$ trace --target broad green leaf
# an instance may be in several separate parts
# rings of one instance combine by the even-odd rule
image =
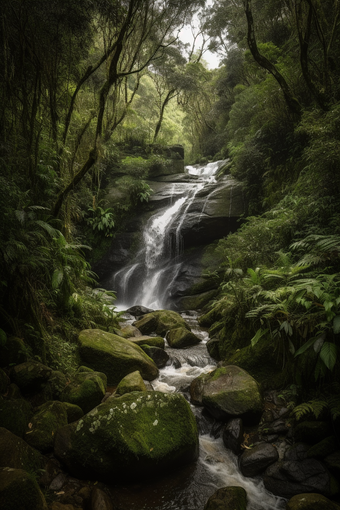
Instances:
[[[254,346],[255,346],[262,336],[263,336],[269,331],[268,328],[264,330],[263,331],[261,327],[256,333],[252,339],[251,340],[251,345]]]
[[[337,357],[337,349],[335,344],[330,342],[325,342],[322,347],[322,348],[320,352],[320,357],[326,366],[330,371],[332,371],[335,365]]]
[[[340,315],[337,315],[333,320],[333,330],[334,334],[339,334],[340,332]]]
[[[313,337],[305,343],[296,351],[295,356],[295,357],[300,355],[302,354],[310,347],[316,342],[316,339]]]

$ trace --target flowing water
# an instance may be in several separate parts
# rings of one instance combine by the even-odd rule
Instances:
[[[220,424],[213,419],[206,416],[200,407],[191,406],[194,413],[197,417],[200,433],[199,458],[197,462],[183,467],[176,472],[148,482],[144,481],[138,484],[117,487],[112,490],[112,495],[119,509],[130,510],[203,510],[208,498],[219,488],[229,486],[241,486],[247,491],[248,505],[247,510],[282,510],[285,506],[285,500],[276,497],[266,491],[261,480],[243,477],[238,468],[236,456],[224,447],[221,437],[217,438],[209,434],[212,428],[218,430]],[[171,364],[160,370],[160,374],[157,380],[153,381],[152,385],[155,390],[165,392],[181,392],[189,400],[189,387],[192,380],[201,374],[209,372],[215,368],[215,362],[210,357],[206,349],[207,333],[198,328],[196,314],[189,313],[183,316],[190,325],[194,333],[202,339],[201,344],[185,349],[173,349],[167,346],[166,349],[170,357]]]
[[[203,202],[202,209],[198,215],[198,222],[200,222],[210,197],[215,193],[216,175],[219,169],[225,164],[226,160],[222,160],[202,166],[186,166],[186,174],[194,179],[188,183],[173,183],[169,197],[169,206],[162,209],[151,216],[144,228],[142,244],[134,260],[114,275],[110,284],[110,288],[117,292],[117,305],[123,310],[137,304],[156,309],[167,308],[170,302],[173,289],[181,268],[181,261],[180,257],[184,249],[182,229],[187,213],[195,206],[195,199],[200,192],[206,193],[206,198]],[[210,193],[211,186],[215,189]]]

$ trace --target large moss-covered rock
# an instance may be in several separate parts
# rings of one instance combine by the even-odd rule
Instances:
[[[37,392],[41,390],[44,385],[49,379],[52,373],[52,369],[41,363],[34,361],[28,361],[18,365],[13,368],[12,377],[13,382],[17,384],[23,394],[27,394],[31,392]]]
[[[180,327],[184,327],[190,331],[190,327],[182,317],[177,312],[169,310],[159,310],[145,315],[139,320],[133,324],[141,331],[143,335],[147,335],[151,333],[155,333],[163,337],[168,330]]]
[[[32,418],[26,433],[26,437],[25,438],[28,444],[33,447],[42,452],[47,452],[53,449],[55,435],[58,429],[67,424],[68,422],[66,409],[62,402],[56,401],[48,402],[39,407]]]
[[[286,506],[286,510],[340,510],[340,506],[334,502],[325,497],[320,494],[314,493],[303,493],[305,494],[300,494],[293,497],[289,500]]]
[[[66,426],[58,431],[55,442],[55,456],[62,461],[74,476],[99,480],[110,483],[119,479],[134,480],[150,476],[171,468],[175,469],[184,463],[192,461],[197,458],[198,448],[198,438],[196,421],[188,403],[181,394],[164,394],[160,392],[147,391],[149,392],[133,392],[114,399],[110,399],[96,408],[77,423]]]
[[[15,364],[19,364],[23,363],[27,361],[27,355],[26,353],[27,349],[22,339],[17,337],[9,337],[4,345],[0,347],[0,366],[3,367],[9,366]]]
[[[3,427],[20,437],[23,437],[26,431],[28,423],[33,414],[33,409],[30,403],[23,399],[4,399],[0,401],[0,427]]]
[[[142,345],[147,345],[164,349],[165,345],[165,342],[163,337],[153,337],[145,335],[140,335],[142,336],[130,338],[128,339],[137,345],[141,346]]]
[[[72,404],[68,402],[63,402],[67,415],[67,423],[71,423],[78,420],[83,417],[84,413],[83,411],[78,405]]]
[[[9,431],[7,429],[0,427],[0,466],[13,468],[16,469],[23,469],[30,472],[37,472],[42,469],[43,469],[47,461],[45,457],[38,451],[28,445],[25,441]]]
[[[169,330],[166,335],[166,339],[169,344],[171,348],[185,348],[191,346],[196,345],[202,340],[193,333],[184,327],[180,327]]]
[[[138,337],[142,336],[142,334],[140,330],[134,326],[129,324],[123,326],[118,330],[113,331],[119,336],[121,336],[124,338]]]
[[[139,371],[136,371],[130,374],[129,374],[122,379],[117,387],[115,395],[117,396],[121,396],[127,393],[135,391],[146,391],[146,387],[144,382],[141,376]]]
[[[225,367],[221,367],[207,374],[203,374],[192,381],[190,388],[190,393],[193,404],[203,405],[212,415],[218,419],[226,420],[234,417],[242,417],[245,423],[256,423],[259,421],[262,409],[262,399],[257,382],[244,370],[236,366],[230,365]]]
[[[169,360],[169,356],[166,351],[162,348],[152,346],[148,345],[141,345],[141,347],[146,354],[152,359],[158,368],[163,368]]]
[[[68,385],[64,389],[61,396],[61,400],[78,406],[82,409],[84,413],[88,412],[100,403],[105,395],[107,384],[107,379],[105,374],[101,372],[87,371],[88,372],[79,371],[73,375]]]
[[[158,369],[154,363],[144,352],[139,346],[128,340],[113,334],[104,332],[100,330],[84,330],[79,334],[80,351],[80,355],[83,361],[89,366],[106,374],[110,385],[118,384],[121,379],[129,373],[139,370],[143,378],[147,380],[154,380],[158,375]]]
[[[48,510],[48,508],[44,497],[34,477],[25,471],[20,469],[15,469],[7,467],[0,468],[0,508],[6,510]]]
[[[245,490],[241,487],[224,487],[217,490],[208,500],[203,510],[246,510],[247,506],[247,494]]]

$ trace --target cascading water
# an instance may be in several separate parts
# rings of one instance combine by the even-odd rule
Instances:
[[[178,471],[147,483],[114,488],[113,496],[119,507],[131,510],[202,510],[209,497],[219,488],[229,486],[239,486],[244,488],[247,493],[248,503],[247,510],[282,510],[285,506],[285,500],[274,496],[266,491],[261,480],[244,477],[239,471],[236,456],[226,449],[221,438],[216,438],[209,433],[214,423],[213,419],[209,420],[202,415],[202,408],[192,406],[192,410],[196,414],[200,432],[200,448],[199,459],[195,464],[183,467]],[[166,350],[172,363],[161,370],[158,379],[152,382],[154,390],[170,393],[181,392],[189,399],[188,389],[192,380],[201,374],[209,372],[215,368],[215,363],[208,354],[206,347],[207,333],[199,329],[195,315],[182,315],[190,325],[193,332],[202,339],[201,344],[185,349],[173,349],[167,346]]]
[[[216,183],[216,174],[226,161],[222,160],[202,166],[186,166],[186,174],[194,179],[189,183],[181,184],[173,184],[170,195],[170,205],[150,217],[144,228],[142,246],[130,264],[121,269],[113,276],[110,287],[117,292],[117,304],[121,309],[125,309],[135,304],[139,304],[151,308],[157,309],[169,307],[171,299],[173,287],[181,269],[180,257],[184,248],[182,229],[187,214],[195,204],[195,199],[199,193],[207,189],[207,195],[202,205],[199,217],[200,220],[207,204],[210,194],[209,190],[212,183]]]

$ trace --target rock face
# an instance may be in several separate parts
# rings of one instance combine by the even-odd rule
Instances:
[[[90,367],[106,374],[109,385],[113,385],[118,384],[123,377],[132,372],[138,370],[144,379],[151,381],[158,376],[158,369],[154,363],[144,352],[139,346],[128,340],[113,334],[105,332],[101,330],[83,330],[79,336],[79,342],[80,346],[79,350],[82,360]]]
[[[149,392],[132,392],[117,398],[111,398],[86,415],[76,424],[67,425],[58,431],[55,441],[55,456],[63,462],[72,474],[77,477],[100,480],[109,483],[122,479],[130,481],[150,476],[169,469],[175,469],[182,464],[196,460],[198,452],[198,438],[196,422],[189,405],[182,395],[148,391]]]
[[[225,420],[237,417],[242,417],[243,421],[247,424],[257,423],[260,418],[262,407],[262,400],[258,386],[255,380],[244,370],[230,364],[229,366],[218,368],[208,374],[203,374],[191,382],[190,391],[191,399],[194,404],[202,405],[217,419]]]

